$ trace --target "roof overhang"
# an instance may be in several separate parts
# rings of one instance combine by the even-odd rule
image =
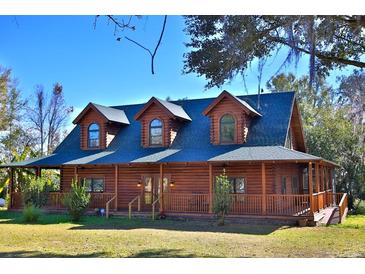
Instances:
[[[170,118],[179,119],[187,121],[192,121],[188,114],[187,114],[181,106],[159,99],[155,97],[152,97],[144,106],[134,117],[135,120],[139,120],[143,114],[147,111],[149,107],[155,104],[161,108]]]
[[[129,125],[130,123],[124,111],[119,109],[104,106],[96,104],[90,102],[79,114],[73,121],[73,124],[78,124],[79,122],[90,109],[91,109],[96,112],[100,115],[107,121],[112,122]]]

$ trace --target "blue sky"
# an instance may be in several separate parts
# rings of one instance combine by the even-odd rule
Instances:
[[[116,42],[113,25],[108,25],[106,18],[100,17],[95,30],[93,26],[95,16],[0,16],[0,65],[13,69],[13,76],[18,79],[20,88],[24,97],[29,98],[37,84],[43,84],[46,89],[51,89],[54,82],[60,82],[63,86],[67,104],[74,106],[75,110],[74,117],[89,101],[107,105],[115,105],[146,102],[152,95],[163,99],[169,96],[173,99],[184,98],[214,97],[225,88],[235,94],[246,94],[241,76],[219,89],[204,90],[205,79],[194,74],[182,75],[183,61],[183,55],[187,50],[183,43],[189,40],[184,33],[184,19],[180,16],[169,16],[165,34],[162,44],[156,57],[155,66],[156,74],[151,76],[149,55],[140,48],[127,41]],[[157,40],[163,19],[163,16],[146,16],[139,20],[135,19],[137,31],[122,33],[153,49]],[[275,73],[285,57],[285,52],[281,52],[276,58],[272,58],[267,62],[262,81],[262,86]],[[246,82],[250,93],[256,93],[258,84],[256,67],[253,63],[253,68],[247,71]],[[293,65],[283,71],[291,71],[299,77],[308,71],[307,61],[303,59],[296,69]],[[336,72],[328,80],[334,81]]]

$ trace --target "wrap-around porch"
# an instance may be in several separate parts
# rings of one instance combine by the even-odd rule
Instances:
[[[312,217],[315,213],[327,207],[335,205],[339,206],[340,216],[344,214],[347,204],[347,195],[342,193],[336,193],[333,171],[334,166],[328,163],[320,161],[312,162],[300,162],[290,163],[297,165],[300,176],[296,179],[298,185],[296,186],[291,182],[291,191],[287,191],[287,181],[284,190],[282,181],[285,176],[273,179],[267,169],[272,169],[273,162],[261,162],[255,164],[255,177],[261,185],[257,188],[260,192],[251,193],[245,189],[244,193],[232,193],[229,215],[270,216]],[[114,186],[110,185],[103,193],[91,193],[90,210],[97,208],[105,208],[107,216],[112,212],[127,210],[131,212],[140,211],[147,211],[156,213],[173,214],[213,214],[214,179],[220,169],[227,168],[227,176],[230,176],[230,165],[239,169],[241,163],[208,163],[204,165],[208,174],[208,184],[207,191],[193,192],[186,188],[182,190],[173,187],[181,182],[174,179],[174,175],[168,174],[170,164],[157,164],[158,171],[155,175],[158,189],[163,189],[164,191],[158,191],[157,195],[147,195],[143,188],[143,181],[136,184],[137,191],[132,192],[138,195],[130,196],[125,207],[120,205],[120,196],[127,195],[120,190],[120,177],[118,173],[125,168],[118,165],[113,165],[114,174]],[[67,191],[61,188],[60,192],[50,192],[46,208],[60,210],[64,208],[62,203],[63,197]],[[12,187],[14,183],[14,176],[12,176],[11,185],[11,199],[10,208],[16,209],[22,206],[21,193]],[[80,167],[75,166],[73,176],[75,180],[80,180]],[[41,167],[36,167],[36,175],[41,176]],[[268,180],[274,180],[274,187],[268,187]],[[244,183],[249,185],[251,180]],[[170,187],[165,187],[166,182]],[[147,206],[147,197],[149,201]]]

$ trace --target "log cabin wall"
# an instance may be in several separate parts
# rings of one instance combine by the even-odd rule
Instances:
[[[302,183],[303,185],[302,175],[303,169],[301,165],[299,164],[292,164],[288,163],[286,164],[276,164],[274,168],[276,173],[275,180],[276,180],[274,194],[282,194],[282,178],[286,176],[286,194],[296,194],[303,193],[303,188]],[[294,193],[292,185],[292,180],[293,176],[296,176],[298,180],[298,192]]]
[[[81,182],[85,178],[100,178],[104,179],[104,193],[115,193],[115,171],[113,166],[85,166],[77,168],[77,173],[78,181]],[[67,167],[62,167],[61,178],[61,187],[63,192],[69,192],[71,187],[71,183],[75,178],[75,171],[74,167]]]
[[[213,177],[217,176],[223,173],[223,169],[224,167],[227,177],[244,177],[246,182],[245,189],[245,194],[262,194],[262,188],[261,167],[261,163],[257,163],[253,164],[236,164],[225,166],[213,166]],[[273,194],[275,187],[275,172],[273,164],[265,164],[266,178],[266,194]]]
[[[207,163],[177,163],[164,165],[163,170],[164,176],[170,178],[170,181],[174,182],[174,186],[168,190],[172,193],[189,193],[200,194],[209,193],[209,168]],[[142,175],[159,175],[159,164],[139,164],[127,165],[118,165],[118,183],[117,187],[118,193],[118,209],[126,209],[130,201],[138,195],[142,194],[142,186],[138,187],[138,183],[142,181]],[[261,163],[246,164],[240,164],[219,165],[214,165],[212,170],[214,178],[222,173],[224,167],[228,177],[244,177],[246,182],[245,190],[247,194],[262,194],[261,171]],[[301,182],[302,166],[299,164],[265,164],[266,176],[266,194],[281,194],[281,176],[287,176],[287,194],[292,194],[291,180],[291,176],[298,176],[300,186]],[[84,168],[78,168],[78,177],[80,181],[83,178],[91,177],[104,178],[105,186],[105,192],[115,193],[115,170],[113,166],[89,166]],[[61,176],[61,190],[67,193],[70,189],[71,182],[74,177],[74,167],[62,167]]]
[[[109,122],[106,126],[106,146],[110,146],[109,145],[112,141],[119,131],[121,127],[121,125],[116,123]]]
[[[169,146],[171,137],[170,136],[170,117],[166,114],[167,113],[154,103],[142,114],[140,118],[141,126],[141,145],[144,147],[148,147],[150,146],[149,137],[149,130],[151,121],[155,119],[160,119],[163,124],[163,142],[162,146]]]
[[[105,149],[107,145],[107,130],[106,132],[107,124],[107,120],[102,116],[98,113],[92,109],[89,109],[79,122],[80,128],[80,143],[81,149],[87,150],[88,149],[88,129],[91,123],[96,123],[99,125],[100,131],[99,135],[100,141],[100,146],[96,149]]]
[[[249,125],[250,119],[246,112],[233,101],[227,98],[223,98],[208,114],[211,120],[211,126],[210,131],[211,143],[216,145],[220,144],[220,121],[223,115],[227,114],[231,114],[235,119],[236,124],[235,139],[234,143],[241,144],[245,142],[248,134],[249,134]]]

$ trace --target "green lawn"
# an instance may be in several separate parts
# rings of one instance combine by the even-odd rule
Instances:
[[[0,210],[0,257],[365,257],[365,215],[349,216],[344,224],[328,227],[310,227],[302,228],[229,224],[223,227],[219,227],[212,223],[192,221],[172,221],[166,220],[154,221],[143,219],[135,219],[131,221],[124,218],[112,218],[108,220],[98,217],[85,217],[82,222],[75,224],[69,222],[67,215],[44,215],[37,224],[23,224],[21,213],[12,213]]]

